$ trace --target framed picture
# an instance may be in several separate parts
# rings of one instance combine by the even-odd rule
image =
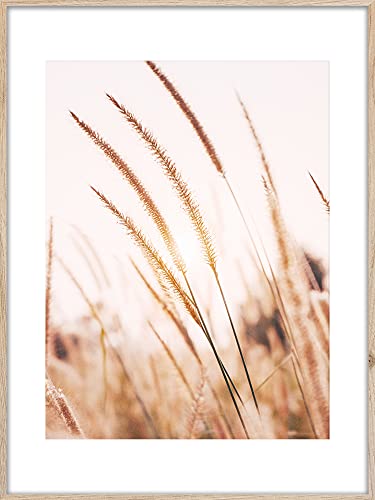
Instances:
[[[1,389],[1,497],[192,498],[334,498],[371,499],[374,464],[372,306],[374,122],[374,4],[341,2],[339,9],[308,2],[135,2],[82,2],[86,8],[72,8],[76,3],[31,2],[1,3],[2,93],[1,126]]]

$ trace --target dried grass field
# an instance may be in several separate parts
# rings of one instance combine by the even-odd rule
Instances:
[[[95,101],[87,116],[81,115],[78,99],[63,118],[74,137],[74,144],[61,137],[62,148],[73,152],[76,144],[83,144],[79,162],[98,162],[99,175],[90,170],[81,203],[71,210],[89,214],[90,228],[76,222],[75,217],[67,222],[50,212],[47,223],[46,251],[46,434],[47,438],[157,439],[329,439],[329,272],[327,260],[305,246],[290,228],[287,203],[300,189],[311,194],[314,202],[308,206],[301,202],[298,210],[302,225],[313,217],[317,222],[311,238],[318,241],[328,225],[330,206],[326,184],[301,162],[302,176],[295,180],[291,174],[280,175],[280,166],[268,156],[274,138],[262,133],[246,99],[234,89],[236,123],[231,123],[220,111],[221,102],[216,102],[217,118],[228,135],[241,131],[254,153],[246,168],[255,172],[248,191],[262,202],[252,211],[242,194],[249,182],[245,169],[233,180],[230,154],[221,155],[222,145],[214,140],[200,110],[182,90],[190,85],[171,77],[163,65],[148,61],[141,63],[148,86],[139,85],[139,102],[151,100],[154,86],[167,111],[159,113],[150,127],[145,112],[139,113],[126,91],[117,95],[102,92],[101,98],[113,118],[109,125],[97,118]],[[173,114],[173,128],[179,141],[164,143],[164,126],[169,112]],[[201,162],[189,163],[190,148],[199,151]],[[233,150],[233,164],[243,160],[243,154]],[[295,140],[292,136],[284,148],[295,150]],[[199,72],[191,81],[199,88]],[[64,199],[66,204],[74,204],[68,193]],[[97,211],[90,217],[91,202]],[[217,100],[216,92],[205,99]],[[282,177],[287,187],[279,185]]]

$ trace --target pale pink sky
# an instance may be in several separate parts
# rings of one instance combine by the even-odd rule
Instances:
[[[249,265],[244,247],[245,238],[239,218],[226,189],[186,119],[159,81],[143,62],[48,62],[47,67],[47,149],[46,153],[47,197],[47,216],[55,217],[56,233],[56,253],[61,254],[91,294],[97,293],[94,283],[73,243],[71,224],[78,226],[91,239],[116,280],[120,280],[116,257],[127,264],[127,254],[136,255],[138,262],[142,262],[129,239],[100,204],[89,188],[90,183],[102,191],[137,222],[158,243],[157,236],[134,194],[104,156],[83,133],[69,116],[68,109],[73,111],[103,136],[126,160],[148,188],[177,234],[188,261],[200,273],[200,255],[185,219],[159,167],[124,120],[105,96],[106,91],[124,104],[151,130],[175,161],[201,203],[213,232],[218,235],[217,242],[225,273],[232,274],[237,259]],[[176,85],[198,116],[212,140],[236,191],[245,212],[252,214],[272,256],[274,246],[260,177],[261,165],[254,143],[235,97],[236,88],[249,110],[264,146],[279,192],[286,220],[296,239],[317,255],[328,259],[328,219],[307,174],[309,169],[329,197],[329,64],[324,62],[159,62],[160,66]],[[81,307],[73,289],[60,271],[56,271],[54,284],[61,314],[73,316]],[[122,285],[116,299],[128,301],[137,292]],[[232,301],[241,296],[241,287],[231,281]],[[128,284],[134,281],[134,275],[129,275]]]

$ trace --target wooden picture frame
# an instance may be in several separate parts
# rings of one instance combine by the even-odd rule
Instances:
[[[7,367],[6,359],[7,355],[7,242],[7,162],[6,157],[7,135],[7,101],[6,97],[7,85],[7,7],[60,6],[88,6],[92,7],[129,6],[192,6],[229,7],[233,6],[324,7],[367,7],[368,17],[368,493],[363,495],[343,494],[334,495],[322,494],[314,494],[314,498],[323,500],[344,498],[348,500],[371,500],[375,494],[375,373],[374,369],[375,359],[375,215],[375,0],[233,0],[17,0],[1,0],[0,23],[1,27],[0,36],[0,93],[1,97],[0,110],[0,264],[0,445],[0,498],[17,500],[29,498],[42,499],[82,498],[83,500],[98,499],[108,500],[117,498],[130,499],[154,498],[155,500],[184,498],[188,499],[217,500],[224,497],[229,499],[238,500],[250,498],[254,500],[267,499],[271,500],[292,498],[296,500],[303,500],[309,498],[309,494],[285,494],[277,495],[239,494],[233,495],[221,494],[137,495],[91,494],[73,495],[67,494],[45,495],[37,494],[31,495],[11,494],[7,492]]]

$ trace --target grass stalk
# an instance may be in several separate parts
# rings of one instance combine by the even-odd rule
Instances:
[[[231,389],[230,378],[219,356],[212,340],[205,326],[204,320],[197,305],[188,280],[185,278],[189,290],[190,296],[185,292],[182,286],[162,258],[160,254],[147,239],[142,232],[134,223],[131,218],[123,215],[114,204],[95,188],[91,188],[101,200],[104,205],[116,218],[120,224],[124,226],[130,236],[141,250],[152,268],[161,279],[159,282],[167,290],[171,288],[179,300],[184,306],[186,310],[195,322],[201,327],[209,342],[222,373],[229,392],[242,426],[247,437],[249,437],[248,433],[236,400]]]
[[[47,375],[45,382],[46,400],[47,404],[51,405],[54,410],[59,417],[63,422],[65,424],[66,428],[71,435],[81,438],[86,438],[79,423],[75,415],[64,394],[61,389],[57,389],[49,377]]]
[[[330,214],[330,203],[329,201],[324,194],[319,185],[316,181],[315,179],[309,171],[308,173],[319,195],[327,213]]]
[[[204,391],[206,380],[206,376],[203,369],[202,372],[201,377],[196,394],[193,397],[193,402],[191,414],[188,422],[187,437],[188,439],[192,439],[196,438],[197,428],[199,423],[202,419],[203,406],[204,400]]]
[[[217,170],[223,177],[230,191],[253,245],[260,262],[263,272],[270,287],[271,291],[276,301],[276,296],[270,281],[265,270],[245,217],[227,177],[223,166],[214,148],[203,127],[198,119],[176,88],[164,73],[151,61],[146,61],[146,63],[163,84],[183,113],[190,122],[197,135],[212,161]],[[258,137],[246,110],[241,100],[240,102],[250,125],[251,130],[253,134],[260,152],[262,161],[270,186],[274,186],[272,175],[265,157],[262,145]],[[301,382],[298,378],[298,383],[306,409],[308,415],[311,415],[303,390]],[[274,278],[275,287],[278,291],[279,298],[282,304],[281,294],[278,289],[276,278]],[[274,274],[266,252],[264,252],[268,261],[273,278]],[[280,312],[284,313],[287,319],[286,311],[283,305]],[[298,377],[298,372],[295,370],[296,377]],[[290,341],[294,342],[292,336]]]
[[[173,311],[170,305],[166,302],[149,282],[139,268],[135,262],[131,257],[130,259],[131,263],[138,275],[141,279],[152,296],[166,314],[172,321],[181,335],[188,348],[196,360],[199,365],[202,365],[202,362],[200,358],[193,342],[189,334],[187,329],[182,322],[182,320],[178,316],[177,310]]]
[[[50,217],[49,230],[48,248],[47,255],[47,262],[46,281],[45,304],[45,360],[46,370],[48,367],[49,349],[51,321],[51,315],[50,311],[51,299],[52,274],[53,256],[53,219]]]
[[[108,389],[107,355],[106,342],[106,338],[108,341],[108,335],[106,329],[102,320],[95,306],[88,296],[80,283],[76,277],[60,256],[56,256],[56,258],[65,272],[69,277],[77,289],[90,310],[92,316],[97,322],[100,328],[100,332],[99,339],[102,356],[103,385],[103,406],[105,410],[106,405]]]
[[[214,273],[216,282],[218,286],[225,308],[228,316],[232,331],[241,359],[242,363],[251,392],[254,403],[259,416],[260,416],[260,412],[257,400],[253,386],[247,366],[243,353],[239,340],[231,315],[223,289],[217,272],[215,269]]]
[[[249,385],[258,413],[259,409],[247,367],[231,316],[216,269],[216,253],[212,236],[206,225],[198,203],[194,198],[192,193],[188,185],[163,147],[158,142],[151,132],[146,128],[144,128],[140,121],[126,108],[122,105],[112,96],[107,94],[109,99],[125,118],[127,121],[145,143],[161,166],[165,174],[170,181],[181,202],[182,206],[189,218],[194,229],[203,251],[205,259],[213,272],[222,297],[231,327],[241,358]],[[206,324],[200,311],[188,279],[186,268],[182,268],[181,272],[189,289],[192,298],[199,316],[202,326],[209,341],[213,344],[213,341],[210,335]],[[211,152],[213,151],[211,144]]]
[[[153,434],[153,438],[160,439],[159,433],[155,425],[152,417],[145,404],[143,399],[139,393],[133,380],[131,377],[122,357],[118,352],[116,348],[111,344],[110,345],[117,360],[120,365],[124,375],[141,410],[145,420],[147,423]]]
[[[183,371],[175,357],[173,353],[166,343],[161,337],[153,325],[149,320],[148,325],[155,335],[177,372],[189,394],[192,399],[194,399],[194,394],[192,389]]]
[[[177,315],[177,311],[173,311],[152,286],[141,271],[133,259],[130,258],[132,264],[137,273],[145,285],[158,304],[160,304],[162,309],[175,325],[178,331],[180,332],[183,339],[198,365],[201,370],[203,367],[203,363],[190,337],[186,328],[183,324],[181,320]],[[234,433],[230,423],[226,416],[220,399],[209,377],[207,377],[207,382],[213,397],[218,407],[220,415],[224,421],[230,436],[234,439]]]
[[[98,322],[100,329],[100,344],[102,353],[103,371],[104,396],[103,399],[105,408],[107,399],[108,387],[107,360],[107,351],[106,342],[108,343],[119,362],[126,378],[132,387],[136,399],[146,420],[147,421],[155,436],[158,437],[157,431],[150,415],[131,378],[120,355],[113,346],[100,315],[95,306],[77,279],[61,258],[57,256],[57,259],[76,287],[84,300],[88,306],[93,317]]]
[[[275,374],[289,362],[292,358],[292,354],[290,353],[282,359],[273,369],[265,379],[255,388],[255,392],[256,392],[260,391]]]

